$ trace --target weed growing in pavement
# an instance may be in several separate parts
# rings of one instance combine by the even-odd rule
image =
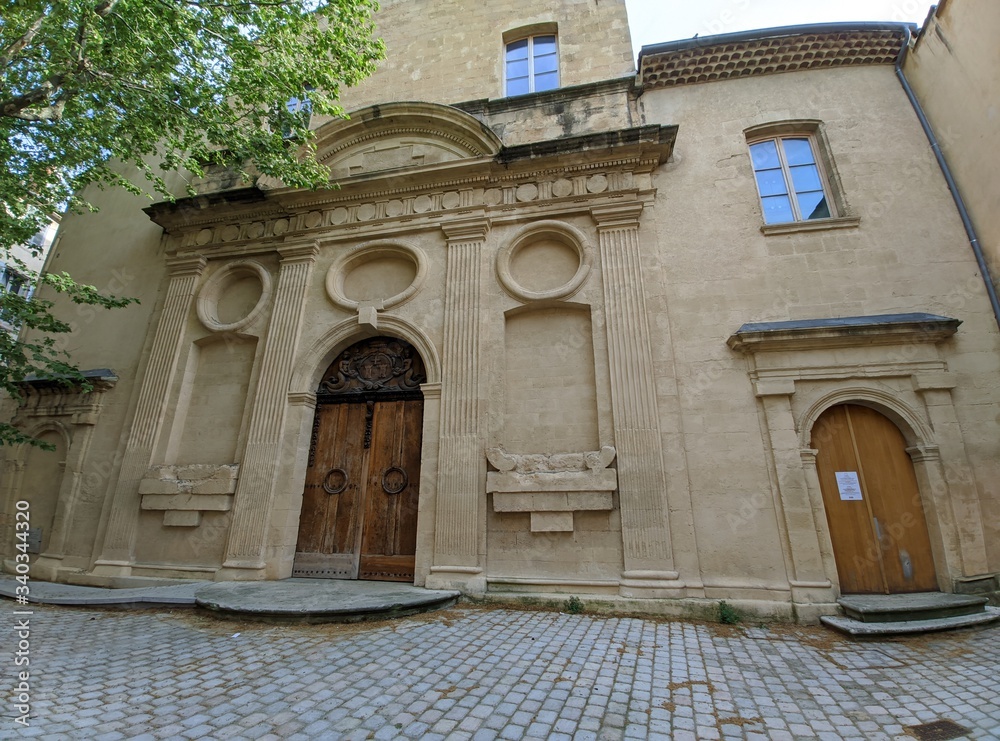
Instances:
[[[741,614],[737,609],[723,600],[718,603],[718,618],[720,623],[730,625],[740,624],[741,620]]]

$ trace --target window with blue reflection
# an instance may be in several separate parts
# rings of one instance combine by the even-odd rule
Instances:
[[[507,96],[519,95],[559,88],[559,78],[557,39],[555,35],[533,36],[506,44],[505,55],[505,91]]]
[[[807,137],[777,137],[751,144],[750,151],[756,182],[761,201],[765,225],[831,217],[826,191],[815,155],[814,143]]]

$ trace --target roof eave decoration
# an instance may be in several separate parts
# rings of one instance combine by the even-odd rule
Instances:
[[[772,322],[743,324],[727,341],[729,348],[744,353],[897,344],[938,343],[954,335],[962,321],[957,319],[925,313],[908,313]]]
[[[662,88],[803,70],[844,66],[894,64],[906,32],[907,24],[875,23],[871,24],[830,24],[776,28],[706,37],[643,47],[639,56],[639,76],[643,89]]]

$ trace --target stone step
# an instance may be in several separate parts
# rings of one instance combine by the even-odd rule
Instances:
[[[880,595],[846,595],[837,600],[847,617],[860,622],[873,623],[919,621],[934,619],[941,619],[982,614],[988,600],[983,596],[951,594],[936,592],[923,593]]]
[[[831,628],[855,637],[875,637],[923,633],[986,626],[1000,621],[1000,608],[986,607],[977,614],[919,620],[864,622],[847,617],[835,616],[820,616],[821,623]]]

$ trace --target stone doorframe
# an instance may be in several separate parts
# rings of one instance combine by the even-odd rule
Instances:
[[[810,619],[827,610],[839,595],[839,583],[811,438],[813,424],[828,407],[847,402],[871,407],[893,420],[906,438],[926,518],[940,587],[945,592],[961,590],[965,582],[989,579],[979,499],[951,395],[956,382],[940,355],[938,344],[956,333],[960,321],[927,314],[907,314],[743,325],[728,341],[730,348],[745,354],[769,442],[772,489],[792,600],[801,619]]]
[[[48,431],[56,432],[66,444],[66,459],[61,465],[59,489],[48,548],[35,559],[31,566],[33,578],[56,582],[59,571],[65,568],[79,569],[83,563],[64,565],[65,553],[76,506],[84,489],[84,468],[93,435],[107,392],[114,388],[119,378],[110,369],[83,370],[83,376],[92,388],[87,393],[75,385],[67,387],[55,382],[42,379],[27,381],[22,384],[25,397],[12,422],[34,438]],[[14,503],[25,495],[22,491],[27,445],[21,445],[14,449],[2,463],[0,493],[5,513],[14,512]],[[15,543],[12,517],[9,526],[2,528],[6,547]]]
[[[427,381],[420,386],[424,401],[415,565],[415,585],[424,586],[433,561],[440,424],[442,366],[439,353],[427,335],[414,325],[398,317],[379,313],[374,324],[361,323],[356,316],[336,324],[302,353],[294,368],[289,388],[284,440],[285,455],[279,474],[281,488],[276,493],[269,546],[268,578],[282,579],[290,576],[295,552],[316,402],[316,390],[324,373],[343,350],[359,341],[376,336],[398,337],[412,345],[423,361]]]

